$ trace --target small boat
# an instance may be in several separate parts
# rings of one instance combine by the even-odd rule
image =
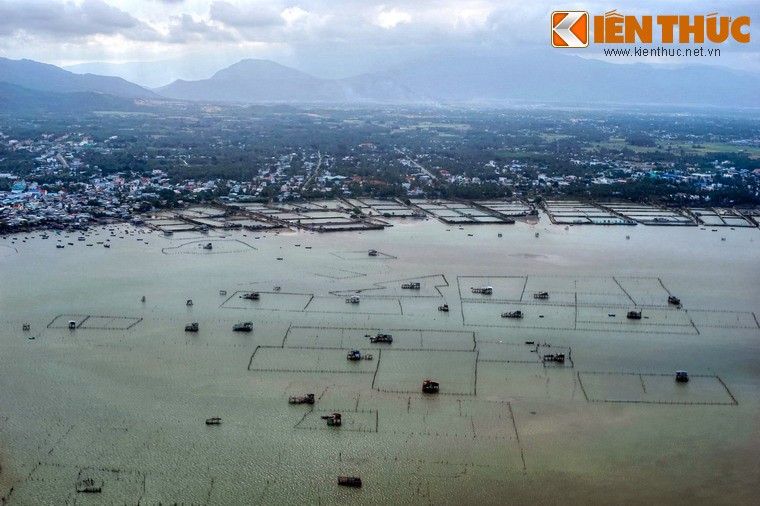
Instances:
[[[233,331],[247,332],[251,332],[253,330],[253,326],[252,322],[242,322],[233,325]]]
[[[421,288],[421,284],[418,282],[411,282],[409,283],[405,283],[401,285],[402,290],[403,289],[411,289],[418,290]]]
[[[141,297],[141,302],[145,302],[146,301],[146,297],[144,296]]]
[[[672,295],[668,297],[668,303],[674,305],[680,305],[680,299],[677,297]]]
[[[315,404],[315,394],[311,393],[308,393],[304,396],[290,396],[288,400],[289,404]]]
[[[501,313],[501,317],[506,318],[519,318],[517,319],[523,318],[523,314],[521,310],[517,310],[515,311],[505,312]]]
[[[485,286],[481,287],[471,287],[471,292],[474,293],[478,293],[482,294],[491,295],[493,292],[493,288],[490,286]]]
[[[65,248],[65,246],[64,245],[59,243],[60,244],[56,244],[56,248],[61,249]]]
[[[358,350],[353,350],[347,353],[347,360],[353,361],[366,360],[372,360],[373,356],[370,354],[363,354]]]
[[[422,392],[425,393],[438,393],[439,391],[439,383],[428,379],[423,381],[422,388]]]
[[[277,257],[277,260],[281,261],[282,259],[283,261],[283,257]]]
[[[185,327],[185,331],[188,332],[198,332],[199,330],[199,323],[195,322],[188,324]]]
[[[362,481],[360,477],[352,476],[338,476],[338,485],[342,486],[353,487],[362,487]]]
[[[375,343],[380,343],[378,342],[387,343],[392,343],[393,341],[392,335],[388,334],[384,334],[378,333],[377,335],[373,336],[370,337],[370,342]]]
[[[627,312],[627,318],[630,319],[637,319],[637,320],[642,318],[642,312],[640,311],[632,311],[634,310]]]
[[[109,248],[112,246],[108,243],[105,243],[103,244],[104,248]]]
[[[193,303],[192,299],[188,299],[186,302],[186,306],[193,306]]]
[[[208,425],[220,425],[222,420],[220,417],[212,417],[208,419],[206,419],[205,424]]]
[[[259,300],[260,298],[260,293],[258,292],[252,292],[250,293],[245,293],[242,297],[243,299],[250,300]]]
[[[564,363],[565,361],[565,354],[563,353],[560,353],[556,354],[548,354],[543,356],[543,361],[546,362],[551,362]]]
[[[327,426],[342,426],[342,418],[341,414],[336,412],[329,415],[324,415],[320,417],[326,421]]]
[[[438,311],[445,312],[449,312],[449,306],[448,304],[444,304],[440,306],[438,306]]]
[[[90,478],[86,478],[88,479],[83,479],[77,482],[76,487],[76,491],[79,493],[100,493],[102,490],[102,481],[100,485],[96,484],[94,480]]]
[[[356,295],[354,295],[345,299],[346,304],[347,303],[356,304],[360,303],[360,297]]]
[[[378,251],[374,249],[370,249],[368,252],[368,256],[373,257],[379,256],[378,255]]]
[[[688,372],[683,370],[678,370],[680,371],[676,371],[676,382],[688,382],[689,380]]]
[[[535,293],[534,292],[533,297],[536,299],[547,299],[550,297],[549,296],[548,292],[542,291],[539,292]]]

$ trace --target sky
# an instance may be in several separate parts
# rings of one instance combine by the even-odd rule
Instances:
[[[0,0],[0,56],[13,59],[26,58],[62,66],[88,62],[165,62],[165,67],[183,78],[201,78],[244,58],[270,59],[323,77],[345,77],[369,70],[385,69],[454,49],[486,49],[506,52],[534,48],[550,51],[570,51],[549,47],[549,18],[553,10],[586,10],[596,16],[613,9],[625,14],[707,14],[718,11],[720,15],[749,15],[753,22],[750,44],[722,43],[721,58],[686,63],[714,64],[760,73],[760,2],[753,0],[688,1],[684,0],[648,0],[634,3],[618,1],[496,0],[178,0]],[[604,59],[599,46],[575,51],[582,57]]]

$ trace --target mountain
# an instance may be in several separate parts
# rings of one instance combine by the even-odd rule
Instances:
[[[266,60],[245,59],[218,72],[208,79],[195,81],[178,80],[166,86],[156,89],[159,94],[169,98],[191,100],[238,102],[260,102],[264,101],[285,102],[316,102],[331,101],[340,95],[340,88],[334,81],[317,78],[303,72]]]
[[[385,101],[416,101],[420,98],[409,89],[381,76],[369,76],[365,75],[340,80],[322,79],[268,60],[247,59],[221,70],[208,79],[196,81],[177,80],[169,85],[155,89],[157,93],[168,98],[188,100],[238,102],[326,102],[331,103],[346,102]]]
[[[160,98],[153,92],[120,78],[102,76],[90,74],[81,75],[73,73],[52,65],[37,62],[30,60],[12,60],[0,57],[0,82],[11,84],[31,90],[60,93],[70,93],[77,92],[106,94],[124,98],[139,99],[155,99]]]
[[[31,61],[0,58],[0,82],[42,92],[107,94],[118,97],[156,99],[163,97],[191,101],[310,103],[397,103],[420,104],[470,102],[492,103],[515,102],[535,102],[566,106],[612,104],[687,105],[733,107],[760,107],[760,78],[752,74],[706,65],[684,66],[611,63],[568,55],[557,50],[533,51],[498,51],[478,49],[473,51],[456,50],[386,71],[365,74],[345,79],[324,79],[266,60],[246,59],[216,72],[211,78],[193,81],[179,80],[151,91],[119,78],[89,74],[77,75],[54,66]],[[41,104],[50,98],[37,95],[33,98]],[[79,97],[69,97],[73,103],[83,99]],[[14,89],[13,93],[22,96],[20,90]]]
[[[722,68],[702,65],[679,68],[667,65],[616,64],[548,51],[502,53],[458,51],[446,54],[378,75],[383,78],[392,80],[422,95],[442,101],[499,101],[510,100],[550,102],[571,106],[577,103],[592,104],[604,103],[705,105],[739,107],[760,106],[760,79],[753,75]]]
[[[0,110],[5,113],[22,114],[63,113],[78,113],[99,110],[116,110],[123,111],[138,110],[134,99],[125,98],[101,93],[85,92],[58,93],[46,91],[33,90],[12,84],[0,82]]]
[[[434,102],[541,102],[569,106],[603,104],[651,104],[744,107],[760,107],[760,79],[756,76],[713,66],[678,67],[669,65],[617,64],[567,55],[557,51],[479,51],[453,51],[392,70],[337,80],[323,79],[265,60],[245,60],[218,72],[209,79],[198,81],[177,81],[156,91],[165,97],[187,100],[247,102],[376,102],[427,103]]]
[[[118,63],[92,62],[73,65],[63,67],[64,69],[77,74],[85,74],[89,73],[99,75],[120,77],[128,81],[150,89],[164,86],[179,78],[186,79],[204,79],[218,71],[221,65],[219,60],[193,58],[193,60],[175,59],[147,62],[132,62]]]

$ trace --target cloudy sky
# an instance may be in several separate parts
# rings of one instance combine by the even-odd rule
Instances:
[[[752,17],[751,44],[724,44],[718,64],[760,73],[760,1],[723,0],[719,2],[676,0],[645,0],[632,7],[621,1],[501,0],[169,0],[0,0],[0,56],[16,59],[28,58],[58,65],[94,62],[168,61],[167,66],[184,66],[185,74],[208,74],[243,58],[267,58],[326,77],[340,77],[375,68],[391,68],[399,63],[457,48],[487,48],[491,50],[517,51],[527,47],[549,48],[549,15],[555,9],[587,10],[596,16],[614,8],[625,14],[708,14],[717,10],[723,15],[748,15]],[[601,57],[601,47],[584,49],[583,57]],[[203,75],[182,75],[196,79]]]

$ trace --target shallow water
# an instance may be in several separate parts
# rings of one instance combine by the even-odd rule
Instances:
[[[62,237],[64,249],[37,233],[0,239],[0,350],[4,360],[0,373],[0,494],[10,504],[304,504],[357,502],[361,504],[492,504],[657,502],[751,504],[760,467],[760,365],[760,289],[760,231],[655,227],[551,226],[544,217],[539,224],[449,226],[433,221],[400,221],[386,231],[334,234],[237,232],[205,235],[178,232],[170,237],[121,225],[113,238],[105,228],[92,229],[86,241]],[[76,494],[75,483],[85,477],[102,483],[102,494]],[[338,475],[361,475],[362,489],[337,487]],[[442,383],[439,395],[420,394],[421,381],[429,377]],[[316,405],[288,405],[287,396],[316,393]],[[371,361],[348,362],[344,356],[352,348],[374,355]],[[342,412],[343,427],[326,427],[320,415]],[[562,352],[568,357],[564,364],[540,362],[542,355]],[[676,386],[672,373],[687,368],[693,381]],[[366,335],[393,333],[394,343],[370,343]],[[231,332],[238,321],[254,321],[253,333]],[[501,312],[520,309],[523,319],[501,319]],[[472,293],[470,287],[494,286],[491,296]],[[668,294],[680,296],[683,309],[667,305]],[[199,333],[184,333],[185,323],[200,322]],[[627,320],[626,312],[638,307],[643,320]],[[243,292],[260,291],[259,301],[242,300]],[[205,426],[204,419],[220,415],[221,426]],[[420,290],[403,290],[401,283],[420,281]],[[532,298],[536,291],[549,291],[548,302]],[[360,304],[344,302],[358,293]],[[111,248],[96,244],[110,238]],[[448,314],[436,309],[448,302]]]

